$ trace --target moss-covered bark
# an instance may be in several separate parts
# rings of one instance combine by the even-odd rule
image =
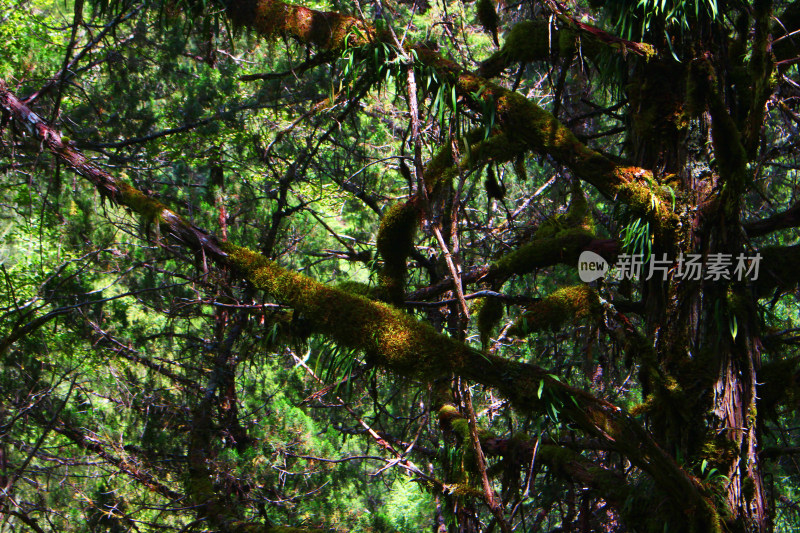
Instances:
[[[354,47],[366,44],[376,37],[373,28],[356,18],[335,12],[328,12],[309,9],[303,6],[276,0],[226,0],[225,5],[230,18],[235,24],[252,29],[260,35],[269,38],[281,35],[289,35],[302,42],[333,51],[340,51],[347,47]]]
[[[503,304],[501,300],[497,298],[487,297],[479,300],[472,306],[472,313],[476,315],[477,325],[482,344],[485,349],[488,344],[492,331],[503,317]]]
[[[542,413],[548,402],[558,401],[564,418],[589,435],[602,440],[650,476],[662,492],[677,503],[679,514],[687,516],[695,531],[719,531],[719,514],[699,484],[667,455],[636,421],[620,408],[564,384],[539,367],[485,354],[451,338],[437,333],[433,328],[392,307],[335,289],[283,268],[258,253],[219,240],[188,222],[176,213],[93,165],[74,148],[62,142],[59,134],[17,100],[0,81],[0,105],[18,124],[28,126],[36,137],[67,166],[90,181],[104,197],[135,212],[147,221],[159,225],[163,236],[173,238],[200,259],[212,260],[299,313],[319,332],[343,347],[362,350],[376,364],[398,374],[426,380],[455,375],[495,388],[523,413]],[[529,119],[514,117],[514,110],[527,111],[535,126],[552,127],[555,137],[536,130],[530,136],[566,159],[578,158],[583,164],[600,156],[583,147],[576,156],[566,153],[574,138],[548,114],[514,95],[499,92],[498,105],[509,124],[531,125]],[[603,183],[604,190],[615,190],[613,184],[604,182],[600,177],[617,176],[615,183],[631,186],[635,178],[623,179],[627,171],[611,166],[599,171],[586,169]],[[509,272],[526,271],[536,261],[531,249],[517,260],[508,260],[503,263]],[[557,258],[563,255],[557,233],[548,244],[551,257]],[[476,82],[475,78],[464,74],[466,86]],[[575,235],[561,236],[572,244]],[[566,231],[587,231],[580,228]]]
[[[549,329],[556,330],[560,328],[567,322],[599,319],[602,314],[602,306],[594,290],[587,285],[579,285],[560,289],[540,301],[530,305],[519,319],[507,331],[508,336],[525,337],[531,333]]]
[[[562,17],[557,25],[550,20],[540,19],[523,21],[516,24],[506,36],[502,48],[481,64],[479,75],[489,78],[499,75],[503,70],[516,63],[524,63],[549,60],[557,58],[567,58],[580,52],[583,58],[595,59],[600,51],[611,48],[616,49],[623,54],[630,52],[648,57],[656,53],[650,45],[619,39],[600,30],[566,17]]]
[[[514,274],[525,274],[533,271],[538,268],[561,264],[577,266],[580,253],[596,238],[591,232],[583,228],[568,228],[559,231],[551,236],[536,239],[505,255],[492,266],[490,271],[492,276],[502,277]]]
[[[653,187],[652,173],[642,169],[621,166],[581,143],[571,131],[551,114],[523,96],[465,71],[461,67],[426,47],[409,45],[423,64],[436,70],[441,79],[448,81],[469,106],[481,114],[492,107],[497,118],[497,125],[508,138],[514,139],[506,161],[526,150],[531,150],[548,155],[569,168],[579,178],[593,185],[604,195],[627,204],[652,220],[659,231],[673,235],[681,223],[668,207],[669,203],[660,190]],[[376,32],[356,19],[332,13],[315,11],[303,7],[272,0],[246,0],[231,3],[228,8],[231,17],[240,24],[253,29],[268,38],[281,33],[288,33],[302,42],[328,49],[337,49],[389,38]],[[448,168],[446,157],[435,165],[439,174]]]
[[[376,296],[396,305],[402,304],[405,294],[405,280],[407,271],[406,262],[408,256],[412,253],[419,215],[415,204],[411,200],[403,203],[398,203],[386,210],[380,224],[376,243],[378,252],[384,262],[379,274],[379,285]]]

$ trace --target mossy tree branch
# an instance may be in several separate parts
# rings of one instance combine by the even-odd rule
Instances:
[[[557,57],[566,58],[580,52],[583,57],[594,59],[600,51],[610,48],[624,54],[628,52],[648,57],[654,54],[654,49],[648,44],[625,40],[565,16],[558,27],[551,24],[549,20],[542,19],[522,21],[516,24],[506,36],[502,48],[482,63],[478,71],[479,75],[488,78],[496,77],[504,70],[513,64],[549,60]]]
[[[329,12],[310,9],[303,6],[276,0],[224,0],[224,5],[229,16],[234,24],[252,29],[262,36],[270,38],[282,35],[292,36],[302,43],[316,46],[329,51],[337,52],[349,47],[361,46],[375,39],[376,31],[369,25],[357,18],[335,12]]]
[[[650,491],[638,490],[636,486],[620,472],[601,466],[582,454],[571,444],[563,445],[542,437],[537,445],[526,435],[519,433],[509,439],[498,438],[491,432],[483,428],[478,428],[480,446],[486,456],[503,458],[492,469],[492,474],[499,475],[498,470],[513,471],[512,477],[518,472],[531,467],[538,468],[539,464],[546,464],[554,475],[580,484],[595,492],[617,511],[628,527],[642,531],[660,531],[664,524],[657,516],[646,511],[659,497]],[[462,446],[470,446],[470,428],[467,421],[452,404],[441,407],[438,416],[442,428],[455,434]],[[603,448],[603,443],[593,443]]]
[[[567,167],[580,179],[596,187],[604,196],[626,204],[652,221],[660,234],[672,235],[679,229],[680,221],[669,207],[671,201],[654,184],[652,172],[636,167],[621,166],[579,141],[572,131],[551,114],[523,96],[493,83],[480,76],[466,71],[458,65],[424,46],[406,45],[423,65],[434,68],[441,77],[454,87],[467,106],[481,115],[492,107],[497,118],[497,125],[508,138],[515,141],[508,151],[508,160],[528,150],[547,155]],[[231,0],[227,6],[228,13],[235,22],[252,29],[268,39],[281,34],[291,35],[301,42],[330,50],[339,50],[376,41],[394,42],[390,35],[383,35],[359,19],[334,13],[311,10],[304,7],[275,0]],[[447,161],[444,155],[439,165]]]
[[[556,330],[569,321],[596,320],[601,317],[603,309],[599,299],[593,289],[587,285],[579,285],[570,287],[565,287],[554,292],[545,298],[529,306],[522,315],[511,327],[507,332],[508,336],[525,337],[531,333],[546,330]]]
[[[749,237],[756,237],[766,235],[775,231],[784,229],[793,228],[800,226],[800,202],[797,202],[787,209],[764,219],[751,221],[744,224],[745,231]]]
[[[774,290],[786,291],[796,286],[800,281],[800,245],[792,246],[770,246],[758,249],[761,256],[759,276],[754,282],[757,295],[762,298],[770,296]]]
[[[430,326],[390,306],[338,290],[286,269],[256,252],[228,243],[222,243],[214,236],[190,223],[165,206],[93,165],[74,148],[63,142],[60,134],[19,101],[0,79],[0,108],[17,123],[23,126],[68,167],[92,183],[102,196],[141,215],[146,222],[158,225],[162,232],[196,254],[197,259],[210,259],[304,316],[315,330],[342,346],[363,351],[372,362],[397,374],[428,381],[454,375],[495,388],[523,413],[540,414],[547,408],[542,397],[559,400],[564,417],[586,434],[604,441],[649,475],[664,493],[678,502],[678,512],[690,518],[696,531],[720,531],[720,514],[698,481],[680,467],[630,415],[621,409],[584,391],[566,385],[538,366],[484,354],[454,339],[438,333]]]

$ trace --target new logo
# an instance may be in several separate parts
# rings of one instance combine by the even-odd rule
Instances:
[[[579,255],[578,270],[579,276],[582,281],[587,283],[603,277],[609,269],[609,264],[603,257],[591,251],[584,251]]]

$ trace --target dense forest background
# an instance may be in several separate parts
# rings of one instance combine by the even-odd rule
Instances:
[[[272,0],[0,0],[0,531],[120,532],[495,531],[715,532],[800,530],[800,381],[798,128],[800,124],[800,2],[716,0],[519,0],[314,0],[301,5]],[[579,257],[616,264],[604,277],[584,283]]]

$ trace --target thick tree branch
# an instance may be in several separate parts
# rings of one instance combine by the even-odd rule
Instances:
[[[68,167],[95,185],[102,196],[135,212],[202,259],[210,259],[299,312],[316,330],[341,346],[361,350],[376,364],[396,373],[428,381],[440,377],[455,375],[495,388],[519,410],[534,414],[543,412],[547,402],[558,401],[566,418],[590,436],[603,440],[653,478],[657,486],[675,502],[680,512],[691,518],[697,530],[719,531],[720,520],[718,512],[698,481],[683,470],[627,412],[588,393],[564,384],[540,367],[483,353],[451,338],[438,333],[433,328],[390,306],[332,288],[302,275],[287,270],[262,255],[242,247],[220,242],[217,238],[187,221],[164,205],[96,167],[72,147],[62,142],[60,134],[19,101],[0,79],[0,109],[29,131]]]
[[[678,231],[680,221],[670,208],[667,195],[656,186],[651,172],[645,169],[621,166],[583,144],[571,131],[551,114],[520,94],[492,83],[478,75],[467,72],[458,65],[424,46],[407,45],[421,63],[436,70],[441,77],[454,87],[467,106],[481,114],[492,108],[505,137],[497,141],[493,157],[496,161],[507,161],[528,150],[547,155],[568,168],[580,179],[594,186],[605,196],[627,204],[653,221],[659,233],[671,235]],[[393,44],[393,38],[388,31],[384,36],[359,19],[331,12],[316,11],[277,0],[230,0],[226,8],[234,22],[253,29],[261,35],[268,38],[281,34],[291,35],[303,43],[331,50],[367,45],[377,40]],[[436,180],[431,181],[426,174],[426,184],[431,188]]]
[[[760,297],[769,297],[774,290],[786,291],[797,285],[800,281],[800,245],[793,246],[772,246],[759,249],[761,259],[758,279],[753,282],[757,293]]]
[[[749,237],[756,237],[768,234],[783,229],[792,228],[800,226],[800,203],[799,201],[786,210],[764,219],[751,221],[744,224],[745,231]]]
[[[600,51],[609,47],[625,54],[629,52],[641,56],[652,56],[655,52],[651,45],[622,39],[597,28],[578,21],[568,16],[563,16],[560,27],[556,27],[548,20],[540,19],[518,22],[506,36],[502,48],[482,63],[478,72],[480,76],[490,78],[498,76],[503,70],[516,63],[525,63],[537,61],[546,61],[556,57],[565,58],[580,52],[583,57],[595,58]]]

